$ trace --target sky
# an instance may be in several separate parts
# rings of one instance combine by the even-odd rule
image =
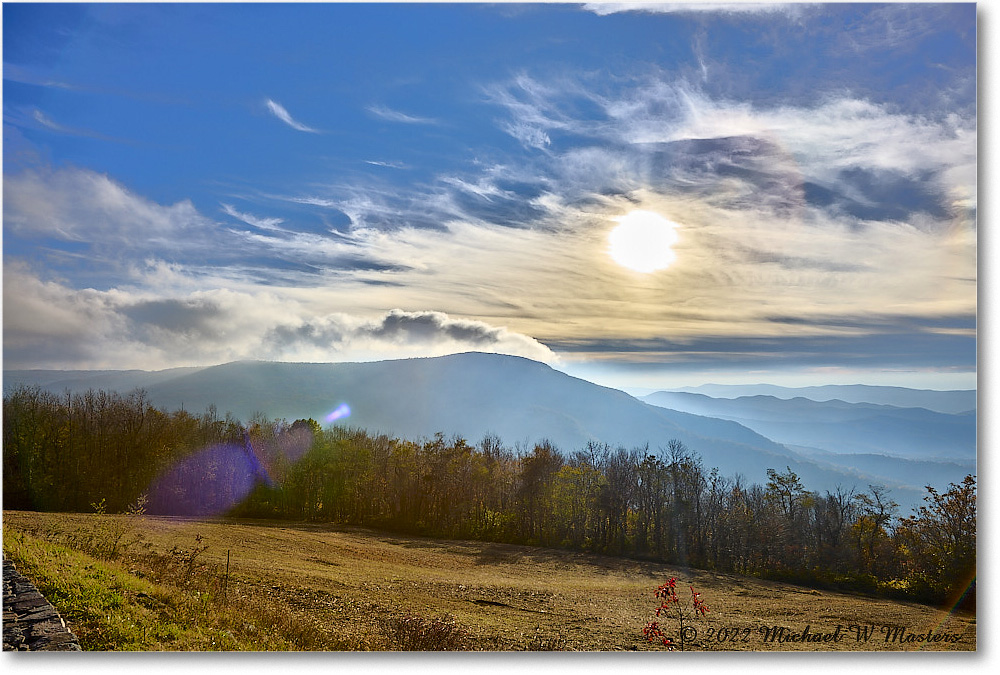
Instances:
[[[942,389],[976,387],[977,269],[976,7],[972,4],[490,4],[165,4],[3,4],[3,368],[158,369],[251,359],[318,362],[371,360],[485,351],[524,356],[596,382],[635,391],[719,382],[800,385],[867,383]],[[649,226],[614,256],[612,232],[636,222]]]

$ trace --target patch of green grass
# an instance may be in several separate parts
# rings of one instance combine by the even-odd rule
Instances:
[[[351,649],[351,645],[331,641],[307,621],[272,602],[265,603],[251,597],[224,603],[203,591],[186,589],[131,574],[120,562],[103,561],[59,543],[44,540],[8,524],[3,532],[3,552],[59,611],[77,636],[84,650],[148,651],[155,650],[197,651],[212,650],[266,651],[312,649]]]

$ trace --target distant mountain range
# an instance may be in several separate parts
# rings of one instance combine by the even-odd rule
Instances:
[[[726,476],[741,474],[749,481],[764,484],[768,468],[795,470],[807,487],[819,491],[840,487],[865,489],[870,482],[891,486],[894,498],[906,508],[919,503],[925,482],[940,488],[964,475],[965,462],[953,464],[902,458],[870,457],[853,466],[844,457],[809,448],[791,449],[736,421],[648,404],[621,392],[578,379],[528,359],[492,354],[470,353],[435,358],[359,363],[316,364],[259,362],[238,362],[204,368],[188,368],[158,371],[4,371],[4,392],[19,384],[36,385],[55,392],[106,389],[124,391],[142,387],[156,406],[170,410],[181,408],[197,413],[214,404],[220,412],[231,412],[245,421],[257,412],[271,418],[313,418],[323,423],[328,413],[347,403],[352,415],[337,422],[412,439],[429,438],[439,431],[475,442],[490,432],[529,451],[532,444],[546,438],[567,453],[584,448],[590,440],[630,448],[648,445],[652,452],[676,438],[701,455],[706,469],[716,467]],[[971,454],[963,450],[961,457],[975,459],[974,439]]]
[[[828,385],[793,388],[767,384],[747,385],[729,385],[707,384],[702,386],[674,388],[670,391],[695,393],[718,398],[734,398],[763,395],[781,399],[804,398],[820,402],[838,400],[849,403],[872,403],[907,408],[921,408],[942,413],[959,413],[973,411],[977,408],[977,390],[953,390],[945,391],[912,389],[899,387],[860,385]]]
[[[820,449],[835,453],[865,453],[889,455],[911,459],[961,460],[974,461],[976,456],[976,412],[948,414],[921,408],[905,408],[867,403],[848,403],[841,400],[816,401],[805,398],[782,399],[771,396],[750,396],[728,399],[683,392],[658,392],[641,398],[644,402],[670,409],[735,421],[779,443]]]

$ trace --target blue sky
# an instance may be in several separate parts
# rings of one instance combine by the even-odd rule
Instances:
[[[776,5],[333,5],[39,5],[6,3],[3,8],[4,220],[4,368],[160,368],[248,359],[335,361],[434,355],[472,350],[519,354],[610,385],[635,388],[740,381],[810,384],[861,382],[942,388],[975,386],[977,249],[976,12],[974,4]],[[608,256],[608,233],[635,210],[667,218],[676,234],[670,266],[647,274],[623,266]]]

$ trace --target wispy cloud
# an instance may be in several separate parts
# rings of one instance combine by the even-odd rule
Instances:
[[[40,124],[52,130],[62,133],[76,133],[75,131],[59,125],[52,121],[39,110],[35,109],[33,113],[33,118]]]
[[[405,169],[409,167],[405,163],[397,161],[389,161],[369,160],[365,160],[365,163],[372,165],[386,168],[399,169]]]
[[[564,78],[549,82],[543,82],[522,72],[508,82],[494,83],[484,86],[483,91],[488,101],[510,112],[510,118],[499,121],[501,129],[516,139],[525,147],[544,150],[552,144],[550,133],[555,131],[577,133],[581,126],[593,124],[560,108],[560,104],[572,98],[575,90],[582,98],[590,98],[590,93],[575,80]]]
[[[116,142],[122,142],[121,140],[90,130],[70,127],[57,123],[39,109],[34,109],[31,114],[31,118],[38,124],[47,129],[56,133]]]
[[[311,133],[319,133],[318,130],[305,125],[295,120],[285,108],[279,103],[271,99],[266,99],[265,102],[269,112],[289,126],[296,130]]]
[[[3,62],[3,79],[7,80],[36,86],[54,88],[68,90],[84,90],[84,88],[77,85],[48,78],[23,65],[7,63]]]
[[[780,2],[770,3],[748,2],[688,2],[670,3],[648,2],[599,2],[584,4],[585,9],[600,15],[607,15],[623,12],[670,13],[701,13],[748,14],[770,14],[779,13],[798,16],[810,3],[784,3]]]
[[[920,11],[914,11],[913,6],[907,3],[889,3],[882,5],[875,5],[862,22],[848,30],[840,31],[839,40],[844,46],[857,52],[888,49],[908,51],[920,43],[921,38],[931,35],[941,22],[947,21],[947,8],[932,3],[920,6]]]
[[[245,234],[203,214],[188,199],[165,205],[138,194],[104,174],[78,168],[48,169],[33,168],[4,175],[3,216],[6,236],[36,246],[40,256],[49,258],[63,276],[73,278],[82,283],[93,283],[88,275],[98,267],[104,284],[129,282],[136,261],[159,259],[181,261],[188,272],[203,268],[223,269],[227,275],[238,277],[254,275],[266,282],[271,282],[299,263],[293,260],[281,260],[281,250],[249,241]],[[278,231],[278,221],[258,218],[230,207],[228,214],[272,234]]]
[[[285,221],[281,218],[260,218],[250,214],[238,211],[231,205],[226,204],[221,204],[223,212],[247,224],[260,229],[286,232],[287,230],[277,227]]]
[[[432,118],[422,117],[408,114],[380,105],[373,105],[366,108],[369,112],[379,118],[389,121],[407,124],[436,124],[439,122]]]
[[[294,203],[312,206],[316,206],[328,208],[335,208],[339,205],[337,200],[312,196],[273,196],[273,198]]]
[[[187,105],[191,102],[184,98],[166,94],[148,88],[134,90],[64,81],[50,78],[32,67],[18,64],[3,63],[3,80],[71,92],[75,92],[122,97],[168,105]]]
[[[712,97],[684,80],[671,80],[655,76],[626,92],[610,95],[578,86],[537,85],[531,78],[521,76],[491,89],[493,100],[510,115],[499,123],[516,138],[523,139],[510,129],[530,128],[541,137],[556,131],[577,139],[563,148],[549,147],[550,160],[539,160],[563,165],[548,169],[582,184],[614,181],[623,189],[629,184],[638,187],[659,181],[665,190],[692,188],[710,179],[716,189],[721,185],[734,186],[746,178],[747,165],[735,172],[736,165],[762,160],[773,164],[775,158],[761,154],[780,152],[786,158],[780,162],[796,172],[798,184],[815,183],[850,193],[852,177],[862,173],[903,176],[915,190],[943,194],[947,200],[969,204],[974,200],[975,181],[970,179],[975,162],[975,118],[954,114],[938,119],[899,113],[884,105],[843,95],[821,97],[809,106],[782,105],[762,106]],[[584,118],[574,117],[570,112],[581,96],[601,114]],[[899,201],[900,193],[886,193],[880,197],[870,194],[865,198]]]
[[[450,176],[446,176],[441,179],[443,183],[451,186],[463,192],[475,195],[488,201],[492,201],[493,198],[499,197],[509,199],[517,198],[515,194],[511,192],[502,190],[495,185],[488,177],[484,177],[474,183],[469,182],[461,178]]]

